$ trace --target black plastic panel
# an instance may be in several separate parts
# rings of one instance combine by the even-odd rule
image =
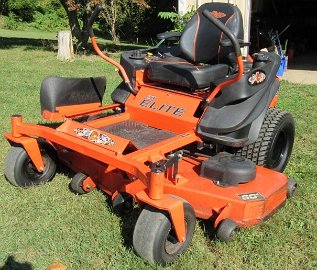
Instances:
[[[127,86],[124,82],[121,82],[113,92],[112,91],[111,98],[114,103],[124,104],[128,98],[131,93]]]
[[[240,81],[230,85],[223,89],[220,94],[209,106],[203,116],[198,126],[197,132],[202,138],[226,145],[237,147],[241,147],[248,144],[253,143],[256,139],[266,112],[272,99],[278,90],[279,86],[279,81],[274,78],[280,64],[280,60],[279,56],[273,53],[265,53],[271,60],[259,67],[252,68],[249,73],[244,74]],[[262,83],[251,85],[249,83],[250,76],[258,71],[264,73],[266,77]]]
[[[135,82],[136,71],[142,69],[144,70],[147,66],[147,64],[144,59],[146,55],[146,50],[140,49],[142,50],[137,50],[129,51],[122,53],[120,60],[120,64],[122,65],[126,72],[131,82],[134,84]]]
[[[74,78],[52,77],[47,77],[42,81],[40,93],[41,113],[45,110],[52,112],[56,112],[56,107],[63,106],[77,105],[84,104],[102,102],[102,101],[106,86],[106,77],[86,78]]]
[[[148,74],[149,79],[154,81],[176,85],[196,89],[209,87],[212,82],[221,78],[225,77],[228,73],[228,66],[224,64],[197,66],[192,64],[181,58],[175,57],[168,57],[161,59],[150,59]]]
[[[234,156],[228,153],[223,152],[216,155],[202,162],[200,174],[201,177],[207,178],[215,182],[215,184],[226,187],[233,186],[240,184],[249,182],[255,179],[256,173],[256,168],[255,164],[251,161],[242,157]]]

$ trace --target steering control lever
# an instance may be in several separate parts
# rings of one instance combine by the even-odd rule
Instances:
[[[94,22],[100,13],[100,12],[104,10],[104,8],[102,5],[98,5],[94,10],[91,16],[88,21],[87,25],[87,29],[89,33],[91,39],[92,45],[97,54],[102,58],[108,62],[113,65],[119,70],[120,74],[122,77],[129,90],[133,95],[137,95],[137,91],[133,88],[133,86],[128,77],[127,74],[122,65],[112,59],[104,54],[99,47],[97,43],[96,38],[94,34],[92,26]]]

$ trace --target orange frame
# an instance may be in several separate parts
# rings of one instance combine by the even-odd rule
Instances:
[[[137,71],[135,91],[134,95],[130,95],[125,105],[125,112],[111,115],[98,119],[82,123],[72,120],[78,117],[95,114],[119,108],[120,103],[102,107],[99,103],[59,107],[55,113],[43,111],[43,117],[50,120],[65,120],[57,129],[31,124],[23,123],[22,116],[16,115],[12,116],[11,121],[12,132],[4,135],[11,144],[15,143],[23,146],[37,170],[41,172],[45,165],[42,158],[37,139],[42,138],[56,149],[59,157],[69,165],[73,170],[84,172],[89,176],[83,183],[83,189],[89,191],[97,186],[109,195],[114,196],[120,192],[126,192],[132,195],[139,204],[148,204],[164,211],[168,211],[179,242],[185,241],[186,235],[183,204],[175,195],[181,197],[189,202],[194,209],[197,217],[205,219],[215,218],[215,228],[223,219],[230,218],[241,227],[247,227],[261,222],[270,215],[285,202],[287,190],[287,177],[283,174],[257,166],[257,175],[255,180],[240,186],[225,188],[215,185],[212,181],[200,177],[195,169],[203,160],[192,159],[184,156],[179,162],[179,170],[177,175],[173,176],[173,167],[169,167],[164,173],[153,172],[147,164],[165,160],[166,154],[195,142],[201,142],[195,131],[200,118],[194,115],[202,101],[211,102],[222,88],[239,80],[243,72],[243,63],[241,56],[236,58],[240,70],[235,77],[217,86],[209,96],[203,97],[191,95],[161,88],[154,84],[146,83],[144,71]],[[100,130],[99,128],[128,120],[134,120],[158,129],[162,129],[175,133],[173,137],[143,148],[126,153],[125,150],[133,144],[129,140]],[[101,57],[118,68],[125,82],[131,84],[122,66],[102,53],[93,36],[92,43],[94,48]],[[259,193],[262,199],[245,200],[246,196],[255,192]],[[274,98],[269,106],[275,106],[278,98]]]
[[[56,114],[51,114],[52,118],[62,118],[66,120],[56,129],[37,125],[23,123],[21,116],[12,116],[11,120],[12,132],[4,135],[10,142],[20,144],[24,147],[38,171],[43,170],[44,165],[36,138],[43,138],[56,148],[59,155],[64,161],[71,160],[73,165],[69,166],[78,171],[88,172],[89,177],[84,182],[83,189],[89,191],[97,186],[110,195],[123,191],[132,195],[138,203],[151,205],[159,209],[169,212],[178,240],[183,243],[186,235],[185,230],[183,204],[179,199],[169,196],[169,194],[177,195],[188,201],[193,207],[197,217],[206,219],[215,218],[215,227],[223,220],[229,217],[242,227],[250,226],[258,223],[271,214],[286,200],[286,189],[287,177],[282,174],[258,167],[257,179],[241,187],[223,188],[216,186],[213,182],[202,178],[193,170],[200,162],[184,157],[179,163],[179,172],[174,179],[169,168],[164,174],[157,174],[152,172],[147,163],[154,163],[165,159],[165,154],[195,142],[202,142],[195,132],[199,118],[194,116],[198,106],[203,99],[199,97],[161,89],[144,83],[141,72],[137,82],[138,95],[131,95],[125,104],[126,108],[125,112],[82,123],[72,120],[72,118],[108,111],[117,108],[119,104],[102,107],[88,107],[86,111],[78,111],[76,106],[72,108],[60,108]],[[174,133],[174,137],[124,155],[125,149],[131,144],[129,140],[98,130],[102,127],[130,119],[141,122],[155,128],[167,130]],[[87,128],[110,138],[115,144],[99,144],[77,135],[77,130],[83,130]],[[244,201],[239,198],[240,193],[250,193],[254,191],[260,192],[264,199],[260,201]],[[275,179],[274,184],[264,179]]]

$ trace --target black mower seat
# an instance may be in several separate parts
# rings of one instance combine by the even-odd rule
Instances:
[[[195,65],[181,58],[175,57],[166,57],[161,59],[153,60],[149,61],[148,72],[148,78],[153,81],[181,86],[196,89],[208,87],[210,86],[211,82],[215,81],[218,79],[222,78],[228,74],[229,67],[225,64],[209,65]]]
[[[208,10],[211,14],[220,20],[238,39],[243,40],[243,24],[241,12],[237,7],[231,4],[223,3],[207,3],[200,6],[197,10],[195,14],[186,25],[179,42],[179,55],[171,54],[160,48],[157,49],[157,54],[145,58],[148,63],[148,78],[153,81],[164,83],[184,86],[193,89],[209,87],[213,81],[224,78],[228,73],[230,67],[234,70],[236,63],[232,46],[223,46],[222,43],[228,38],[202,14],[204,10]]]

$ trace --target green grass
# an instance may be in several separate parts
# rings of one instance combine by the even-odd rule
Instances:
[[[57,40],[56,36],[56,32],[51,32],[32,30],[25,31],[15,30],[16,31],[5,29],[0,29],[0,35],[1,37],[14,38],[22,38],[33,39],[31,38],[38,39],[46,39]]]
[[[35,30],[21,31],[18,30],[14,31],[0,28],[0,48],[8,49],[23,46],[25,50],[30,50],[41,47],[43,51],[44,50],[49,51],[53,51],[57,50],[57,37],[58,33],[56,32],[39,31]],[[103,37],[98,37],[98,42],[101,48],[102,49],[110,53],[115,53],[119,51],[125,50],[129,50],[137,48],[141,48],[145,45],[130,44],[132,43],[123,41],[119,44],[115,44],[110,40]]]
[[[24,189],[11,186],[5,179],[0,169],[0,269],[5,264],[8,269],[46,269],[50,263],[58,261],[64,264],[70,269],[161,269],[161,267],[149,265],[133,253],[132,242],[133,226],[137,217],[137,212],[121,218],[113,214],[105,196],[97,190],[86,196],[77,196],[70,192],[68,187],[69,179],[65,171],[60,170],[53,181],[37,188]],[[241,230],[232,243],[226,244],[216,240],[209,234],[212,223],[199,221],[191,246],[176,262],[166,269],[317,269],[317,162],[317,102],[316,85],[301,85],[282,82],[279,106],[293,114],[296,121],[296,140],[292,157],[286,171],[289,176],[298,180],[299,188],[295,196],[279,211],[271,218],[261,225]],[[94,56],[77,57],[74,63],[56,61],[56,52],[52,50],[44,50],[33,44],[16,45],[8,47],[0,45],[0,129],[2,134],[10,131],[10,114],[21,113],[25,122],[37,123],[42,121],[40,117],[39,88],[42,78],[51,75],[74,76],[98,76],[106,74],[108,81],[108,88],[105,102],[109,101],[110,91],[121,81],[114,68]],[[10,146],[3,137],[0,141],[0,167],[2,168],[5,156]],[[9,268],[10,263],[6,263],[10,258],[14,261]],[[33,266],[28,268],[26,263]]]

